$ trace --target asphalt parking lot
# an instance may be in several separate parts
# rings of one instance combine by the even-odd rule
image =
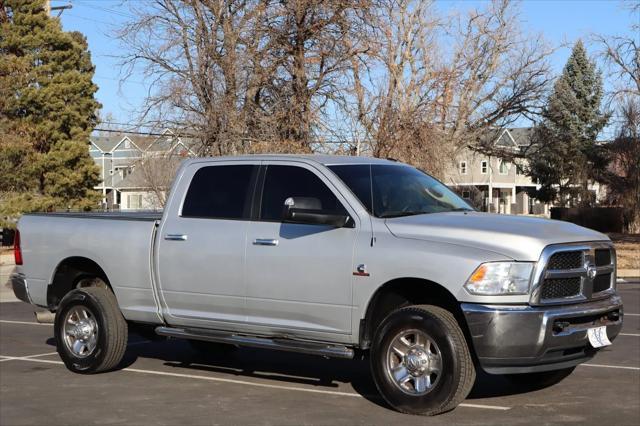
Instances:
[[[193,351],[187,343],[176,340],[151,342],[133,334],[121,370],[97,375],[78,375],[67,371],[55,352],[52,326],[35,323],[31,306],[18,302],[0,304],[0,425],[39,424],[298,424],[475,424],[551,424],[640,425],[640,282],[618,284],[625,306],[625,323],[622,333],[611,347],[603,350],[590,362],[579,367],[565,380],[550,387],[516,387],[500,376],[479,375],[473,391],[465,403],[452,412],[433,418],[404,415],[390,410],[377,395],[368,373],[366,362],[326,359],[310,356],[244,348],[224,356],[203,356]]]

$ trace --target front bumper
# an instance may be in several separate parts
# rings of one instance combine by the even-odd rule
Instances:
[[[18,299],[27,303],[32,303],[30,298],[27,281],[25,275],[22,273],[13,273],[10,278],[11,283],[14,294]]]
[[[590,345],[587,335],[587,329],[598,326],[606,326],[608,338],[612,341],[622,329],[623,315],[623,307],[621,298],[615,294],[606,299],[573,305],[540,307],[505,305],[486,305],[463,303],[461,307],[466,319],[475,351],[481,366],[487,372],[493,374],[509,374],[553,370],[575,366],[593,357],[597,351]]]

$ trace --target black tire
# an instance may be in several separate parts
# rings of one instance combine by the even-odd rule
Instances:
[[[572,367],[556,370],[539,372],[518,374],[509,374],[505,376],[512,384],[530,387],[542,388],[554,385],[560,382],[570,375],[574,371],[576,367]]]
[[[68,369],[77,373],[87,374],[98,373],[114,369],[121,361],[126,351],[128,335],[128,329],[127,324],[119,309],[115,296],[108,288],[88,287],[69,292],[63,299],[56,314],[54,331],[57,348],[59,354]],[[80,356],[74,353],[68,337],[64,330],[65,322],[70,319],[66,316],[73,310],[83,310],[89,313],[89,317],[96,326],[95,331],[95,348]],[[73,314],[71,314],[70,320],[73,321]]]
[[[191,346],[195,351],[204,356],[226,355],[234,352],[238,347],[234,345],[214,342],[198,340],[188,340]]]
[[[429,305],[416,305],[399,309],[393,312],[381,323],[376,332],[371,347],[371,367],[373,378],[380,393],[390,406],[401,412],[422,415],[435,415],[452,410],[467,397],[475,381],[475,368],[464,335],[452,313],[440,307]],[[415,393],[421,390],[415,381],[413,392],[404,390],[392,377],[392,373],[388,363],[391,356],[396,356],[399,360],[404,359],[407,366],[413,364],[398,355],[392,355],[391,346],[398,336],[414,331],[419,332],[432,342],[431,347],[437,348],[441,374],[433,373],[429,376],[432,387],[426,394]],[[415,350],[420,346],[412,346],[410,352]],[[428,361],[428,366],[433,361]]]

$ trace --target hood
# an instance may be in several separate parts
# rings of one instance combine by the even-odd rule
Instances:
[[[605,234],[567,222],[533,217],[471,212],[448,212],[402,217],[384,220],[393,235],[400,238],[421,239],[430,241],[454,244],[492,251],[519,261],[537,261],[544,247],[551,244],[610,240]]]

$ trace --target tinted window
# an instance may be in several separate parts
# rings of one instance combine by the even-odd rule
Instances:
[[[370,213],[372,210],[372,204],[371,171],[371,166],[367,164],[363,165],[341,165],[329,166],[330,169],[343,181],[362,203]]]
[[[374,215],[378,217],[395,217],[440,212],[473,210],[465,201],[439,181],[419,170],[412,167],[397,165],[371,165],[372,180],[373,206]]]
[[[264,186],[261,209],[261,219],[268,220],[281,220],[284,206],[284,201],[290,197],[311,197],[320,200],[321,210],[344,213],[345,211],[342,205],[331,191],[315,174],[308,170],[300,167],[290,166],[275,166],[269,165],[266,170]]]
[[[195,173],[185,199],[182,211],[182,217],[194,217],[240,219],[248,219],[250,214],[250,202],[252,191],[251,184],[254,165],[238,165],[236,166],[210,166],[201,168]]]
[[[395,217],[440,212],[473,210],[467,203],[440,182],[423,172],[415,168],[402,165],[338,165],[329,167],[334,171],[369,210],[377,217]]]

